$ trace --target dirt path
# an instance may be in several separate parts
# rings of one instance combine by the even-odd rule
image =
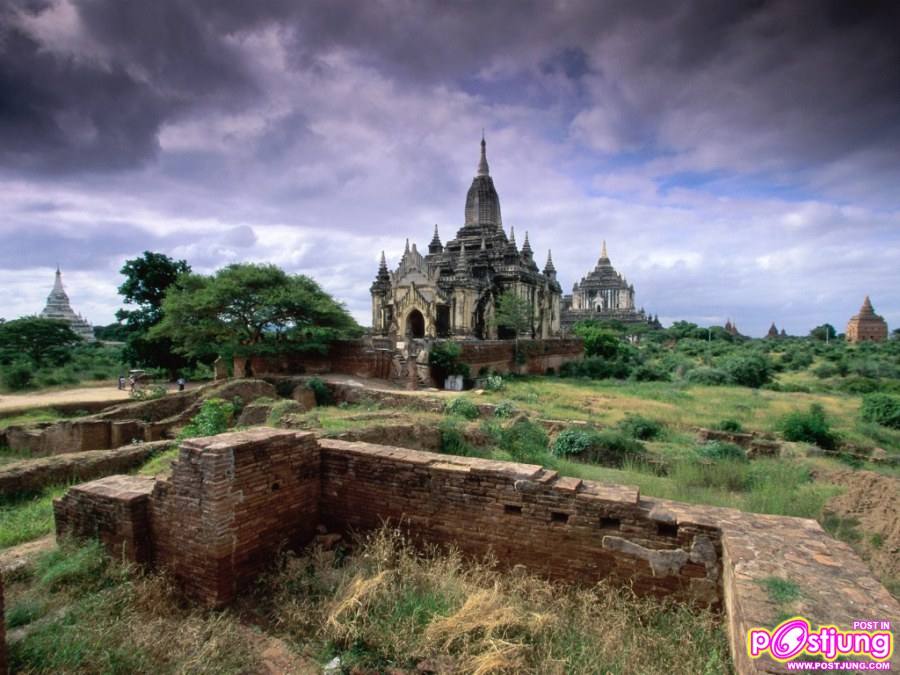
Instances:
[[[8,548],[0,551],[0,573],[6,575],[27,565],[38,553],[52,549],[56,544],[54,534],[49,534],[42,538],[14,546]]]
[[[125,390],[119,390],[115,384],[102,384],[104,385],[21,394],[7,394],[0,397],[0,412],[47,408],[51,408],[56,405],[65,404],[107,402],[112,405],[129,400],[129,392]],[[177,387],[173,384],[168,384],[168,393],[173,393],[177,391]],[[206,383],[189,383],[185,389],[191,389]]]
[[[861,537],[854,545],[867,561],[871,569],[878,575],[900,580],[900,479],[868,471],[836,470],[821,474],[821,478],[844,487],[846,492],[831,499],[824,509],[844,519],[857,522]]]

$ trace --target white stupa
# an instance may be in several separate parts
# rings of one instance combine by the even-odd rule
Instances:
[[[94,342],[95,338],[91,324],[79,314],[75,313],[71,307],[69,299],[64,289],[61,278],[61,271],[57,267],[54,285],[47,299],[47,303],[40,315],[41,318],[59,320],[67,322],[75,333],[88,342]]]

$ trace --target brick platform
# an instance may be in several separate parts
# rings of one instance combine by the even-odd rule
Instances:
[[[735,667],[739,673],[786,673],[785,666],[763,659],[751,661],[746,654],[746,629],[756,626],[772,628],[785,612],[804,616],[813,624],[849,628],[854,620],[881,620],[900,627],[900,604],[883,588],[849,547],[831,538],[812,520],[762,515],[642,497],[636,488],[563,478],[543,467],[444,455],[365,443],[314,438],[311,433],[258,429],[185,442],[171,478],[163,481],[117,476],[79,486],[54,503],[58,531],[89,536],[96,533],[115,552],[146,559],[145,546],[149,546],[151,560],[171,570],[189,594],[213,606],[227,603],[270,562],[281,545],[296,547],[308,542],[320,521],[337,530],[375,528],[386,519],[403,522],[414,535],[429,541],[452,544],[477,556],[491,550],[504,565],[525,564],[536,573],[586,583],[607,578],[632,585],[637,593],[672,596],[689,602],[724,607]],[[772,577],[788,580],[798,588],[798,598],[785,606],[770,599],[763,582]],[[900,669],[900,650],[895,650],[892,665]]]

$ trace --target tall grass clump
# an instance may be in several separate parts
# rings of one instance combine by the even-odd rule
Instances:
[[[60,486],[46,488],[38,495],[24,495],[9,497],[3,497],[0,501],[0,548],[5,548],[36,539],[49,534],[53,529],[53,499],[61,496],[67,488]]]
[[[498,426],[495,432],[495,438],[497,446],[501,451],[508,453],[513,460],[518,462],[545,465],[552,463],[552,458],[548,451],[549,440],[545,430],[540,425],[522,417],[505,426]]]
[[[448,403],[445,408],[446,415],[455,416],[470,420],[477,419],[480,414],[477,405],[469,399],[465,397],[457,397]]]
[[[562,586],[520,571],[503,571],[491,560],[465,561],[457,550],[415,546],[400,530],[384,528],[358,541],[353,554],[343,559],[317,549],[299,557],[287,556],[280,569],[264,581],[265,613],[296,650],[316,654],[322,664],[338,657],[343,671],[427,670],[467,673],[619,673],[626,675],[684,672],[710,674],[731,672],[725,634],[718,616],[661,600],[635,597],[629,590],[602,583],[592,587]]]
[[[554,441],[552,449],[554,456],[568,457],[582,461],[614,467],[620,467],[627,463],[638,461],[644,457],[645,451],[643,444],[619,431],[588,429],[570,427],[560,432]]]
[[[660,438],[665,433],[665,425],[658,421],[638,414],[630,413],[626,413],[626,417],[617,424],[617,428],[627,435],[638,440],[652,440]]]
[[[226,431],[233,420],[235,412],[234,403],[220,398],[210,398],[203,402],[199,412],[192,418],[190,422],[179,434],[179,439],[217,435]]]

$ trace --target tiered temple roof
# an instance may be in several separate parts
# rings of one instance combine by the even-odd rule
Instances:
[[[91,324],[79,314],[75,313],[70,304],[70,300],[64,289],[59,268],[57,267],[54,285],[47,299],[47,303],[40,315],[41,318],[65,321],[69,324],[72,330],[87,342],[93,342],[95,338]]]
[[[860,309],[859,313],[853,316],[848,323],[846,334],[846,338],[848,342],[874,341],[879,342],[887,339],[888,329],[886,322],[882,317],[876,314],[867,294]]]

